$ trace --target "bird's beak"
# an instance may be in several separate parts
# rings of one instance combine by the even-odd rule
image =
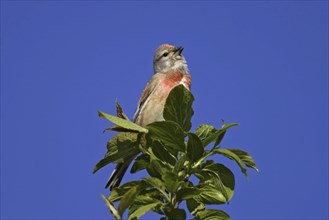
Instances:
[[[173,51],[174,53],[178,53],[180,55],[184,48],[180,46],[176,46],[178,47],[174,47]]]

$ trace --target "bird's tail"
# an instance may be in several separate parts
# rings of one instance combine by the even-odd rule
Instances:
[[[105,187],[105,188],[109,188],[111,190],[114,188],[119,186],[122,179],[131,162],[134,158],[127,160],[122,163],[117,164],[116,168],[113,171]]]

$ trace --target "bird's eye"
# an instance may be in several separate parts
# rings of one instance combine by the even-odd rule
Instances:
[[[168,56],[168,52],[165,52],[163,55],[163,57],[167,57]]]

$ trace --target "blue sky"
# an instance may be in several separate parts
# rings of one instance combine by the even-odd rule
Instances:
[[[192,91],[195,97],[194,108],[193,129],[204,122],[219,126],[222,118],[228,123],[237,122],[241,125],[229,131],[223,142],[223,147],[241,148],[252,154],[260,170],[259,175],[251,170],[248,183],[233,162],[219,157],[213,158],[227,165],[236,175],[236,192],[229,205],[217,206],[230,214],[233,219],[328,219],[328,1],[182,1],[178,2],[60,1],[1,1],[1,212],[0,219],[103,219],[111,218],[99,194],[109,194],[103,187],[113,167],[107,167],[93,175],[93,166],[105,155],[106,141],[114,134],[101,132],[110,123],[97,117],[97,110],[115,114],[116,97],[131,118],[142,90],[152,74],[153,53],[159,44],[166,43],[185,46],[184,54],[188,62],[192,78]],[[139,178],[141,175],[126,175],[123,181]],[[149,214],[143,219],[155,219],[157,215]]]

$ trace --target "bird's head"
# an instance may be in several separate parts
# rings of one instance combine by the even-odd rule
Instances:
[[[184,71],[182,72],[188,73],[188,69],[186,60],[182,54],[182,52],[184,48],[180,46],[175,46],[168,44],[161,44],[157,49],[154,56],[154,62],[153,60],[154,69],[154,73],[165,73],[177,70]]]

